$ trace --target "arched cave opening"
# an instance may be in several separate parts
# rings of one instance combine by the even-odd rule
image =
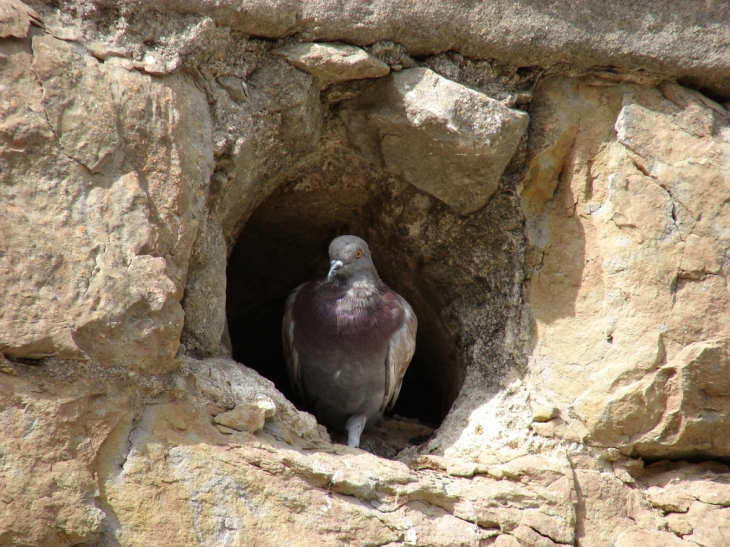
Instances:
[[[406,375],[398,401],[389,415],[395,415],[436,428],[441,423],[458,395],[464,376],[464,369],[452,336],[441,318],[442,300],[432,290],[404,244],[399,244],[397,230],[388,237],[378,237],[377,217],[381,215],[386,196],[380,184],[362,184],[357,187],[333,188],[326,184],[314,188],[300,180],[295,180],[281,186],[256,209],[246,224],[230,255],[227,270],[227,317],[234,358],[274,382],[278,389],[300,408],[304,407],[289,385],[282,351],[281,324],[285,301],[290,291],[301,283],[325,276],[329,266],[328,247],[331,240],[338,235],[351,233],[367,239],[376,265],[383,280],[412,303],[419,320],[416,352]]]
[[[521,359],[521,296],[525,245],[523,220],[516,188],[523,175],[524,143],[504,172],[498,189],[485,206],[469,214],[460,214],[441,201],[421,191],[404,180],[373,165],[349,141],[339,117],[326,114],[322,134],[309,156],[262,185],[273,189],[240,223],[244,226],[229,251],[227,271],[226,315],[234,359],[273,381],[278,389],[301,409],[305,409],[289,386],[282,349],[281,326],[285,301],[290,291],[303,282],[324,276],[329,268],[328,245],[335,236],[354,233],[369,242],[375,264],[382,279],[412,304],[419,321],[416,352],[392,413],[407,420],[397,422],[406,432],[388,429],[366,449],[389,457],[428,433],[408,437],[408,419],[437,429],[453,408],[456,421],[462,425],[471,407],[500,390],[505,374]],[[455,403],[466,383],[470,394],[465,394],[463,408]],[[441,430],[450,438],[458,434]]]

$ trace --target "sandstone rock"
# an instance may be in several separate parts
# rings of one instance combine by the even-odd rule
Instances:
[[[645,464],[641,457],[728,457],[728,349],[730,248],[727,110],[713,100],[670,79],[707,89],[722,101],[730,99],[727,6],[670,2],[662,14],[641,2],[596,12],[597,3],[544,7],[534,2],[364,4],[360,2],[206,2],[34,3],[48,33],[30,29],[38,17],[18,1],[0,0],[0,39],[0,76],[0,545],[312,545],[353,545],[514,546],[721,545],[729,533],[730,472],[718,462]],[[227,358],[225,304],[275,305],[310,265],[296,261],[335,231],[357,229],[382,249],[383,274],[402,280],[402,289],[423,311],[419,396],[431,381],[425,405],[449,413],[428,443],[406,447],[394,461],[331,443],[325,430],[256,372]],[[379,81],[320,81],[272,52],[281,40],[339,40],[365,46],[399,72]],[[480,156],[491,118],[514,139],[497,171]],[[255,274],[226,294],[226,254],[231,271]],[[523,170],[526,113],[506,108],[516,103],[530,111],[528,158]],[[474,197],[459,195],[456,179],[477,182]],[[342,120],[350,116],[351,138],[375,165],[347,141]],[[236,256],[233,246],[251,235],[260,238]],[[166,510],[150,512],[150,499]],[[330,106],[343,102],[342,117]]]
[[[17,372],[15,368],[9,360],[5,358],[4,354],[0,354],[0,373],[12,375],[17,375]]]
[[[529,304],[535,326],[528,350],[537,399],[557,407],[567,428],[559,435],[605,446],[621,447],[624,452],[657,456],[704,454],[714,456],[729,453],[716,428],[728,411],[723,403],[726,383],[715,376],[727,363],[728,314],[730,293],[719,275],[730,242],[721,203],[730,196],[730,174],[721,159],[730,151],[722,136],[729,122],[723,110],[675,84],[663,86],[661,92],[646,87],[609,84],[591,88],[559,78],[547,81],[537,93],[533,121],[539,125],[544,116],[557,121],[550,130],[533,139],[530,169],[523,194],[532,259]],[[576,101],[570,113],[556,107],[555,101]],[[715,416],[710,422],[697,418],[699,414]],[[698,295],[713,292],[712,301]]]
[[[715,463],[693,464],[662,462],[648,468],[639,476],[639,483],[646,489],[644,494],[650,503],[664,512],[664,518],[670,530],[685,540],[688,545],[722,545],[730,530],[730,470],[727,466]]]
[[[312,76],[296,69],[278,56],[272,55],[267,58],[267,63],[249,77],[246,82],[248,97],[243,104],[231,98],[230,92],[219,88],[212,110],[216,128],[213,138],[216,155],[224,158],[212,186],[209,206],[212,218],[221,226],[228,251],[232,250],[236,240],[254,208],[291,173],[298,173],[299,163],[316,146],[321,135],[323,120],[319,89]]]
[[[517,539],[520,545],[528,545],[536,547],[553,547],[557,545],[556,543],[545,537],[529,527],[520,525],[516,527],[511,533],[512,536]]]
[[[63,546],[93,541],[98,537],[106,513],[95,503],[99,493],[94,467],[100,448],[119,422],[131,416],[129,392],[118,385],[113,394],[109,392],[100,378],[81,378],[72,383],[61,386],[45,377],[28,373],[23,365],[17,365],[21,371],[16,377],[0,373],[0,531],[0,545],[27,547],[38,545]]]
[[[217,77],[217,82],[226,90],[234,101],[243,102],[248,99],[248,87],[246,83],[240,79],[233,76],[223,76],[218,78]]]
[[[358,450],[334,446],[327,450],[302,451],[265,437],[245,434],[223,435],[191,406],[179,403],[147,406],[138,421],[127,426],[128,445],[121,436],[106,443],[100,462],[101,503],[115,508],[116,520],[104,523],[124,545],[161,540],[161,530],[177,530],[171,541],[178,543],[203,538],[223,537],[232,542],[266,545],[309,545],[312,539],[298,532],[303,527],[317,534],[318,542],[324,545],[401,542],[407,544],[444,546],[453,545],[477,546],[496,534],[500,526],[529,532],[561,536],[562,517],[573,514],[570,501],[554,494],[549,486],[555,475],[528,487],[508,478],[503,480],[455,478],[428,470],[418,475],[402,463],[386,461]],[[171,510],[154,514],[138,511],[137,502],[150,496],[158,498]],[[547,514],[518,510],[526,497],[534,507],[547,508]],[[186,430],[174,427],[172,417],[186,421]],[[122,466],[107,464],[124,457]]]
[[[256,399],[255,406],[263,412],[265,418],[272,418],[276,413],[276,405],[273,400],[268,397],[264,395],[261,395]]]
[[[298,411],[277,391],[272,383],[255,372],[232,360],[222,358],[197,360],[184,356],[180,371],[207,400],[219,404],[225,408],[234,409],[241,405],[240,418],[224,425],[234,427],[230,424],[247,422],[249,416],[256,424],[259,420],[272,419],[267,424],[267,430],[278,433],[275,437],[284,438],[293,444],[316,445],[330,440],[324,428],[318,424],[312,415]],[[216,418],[223,415],[219,413]],[[243,430],[248,430],[242,425]]]
[[[660,546],[664,545],[691,546],[701,537],[711,537],[724,517],[720,512],[715,515],[718,520],[712,525],[708,519],[696,519],[692,522],[703,527],[702,532],[695,532],[688,509],[696,503],[697,516],[707,510],[722,510],[728,505],[721,502],[723,496],[716,497],[717,504],[706,503],[698,499],[710,493],[730,492],[726,466],[711,462],[700,464],[688,464],[684,462],[661,462],[640,470],[633,469],[635,480],[629,485],[618,479],[617,467],[631,468],[631,460],[624,460],[606,466],[606,459],[585,452],[571,457],[578,495],[577,512],[578,521],[577,544],[606,547],[643,544]]]
[[[642,382],[640,388],[635,384],[621,390],[612,401],[607,410],[608,416],[613,416],[613,427],[623,430],[628,429],[632,431],[636,449],[643,454],[658,456],[669,454],[692,454],[696,449],[711,454],[724,454],[728,449],[721,440],[726,436],[721,426],[725,419],[720,417],[730,412],[726,401],[730,394],[730,386],[725,372],[730,362],[722,341],[708,342],[689,345],[672,360]],[[708,430],[705,420],[709,416],[713,416],[713,424]],[[639,412],[638,404],[643,408]]]
[[[577,527],[576,534],[577,544],[595,547],[613,547],[617,535],[635,525],[632,512],[632,496],[627,485],[612,473],[596,459],[586,456],[572,457],[578,494],[576,512]]]
[[[348,138],[371,161],[385,170],[399,175],[418,188],[436,197],[461,214],[469,214],[483,207],[496,190],[501,175],[514,154],[528,124],[528,115],[521,111],[508,109],[495,100],[442,77],[427,69],[414,68],[399,72],[377,84],[360,98],[344,104],[339,113],[348,129]]]
[[[705,274],[719,274],[724,262],[723,250],[720,243],[711,237],[702,237],[690,233],[687,237],[680,267],[682,277],[696,279],[702,279]]]
[[[25,38],[32,23],[40,25],[40,21],[36,12],[19,0],[3,0],[0,4],[0,38],[14,37],[17,38]]]
[[[159,14],[168,19],[181,11],[188,17],[208,18],[248,35],[276,39],[301,33],[306,40],[331,42],[337,40],[362,46],[383,40],[401,43],[411,55],[420,57],[443,51],[457,50],[462,54],[477,59],[494,59],[517,66],[537,66],[548,68],[565,63],[581,71],[597,67],[616,67],[622,71],[648,71],[690,81],[693,87],[707,88],[726,97],[730,97],[730,65],[727,60],[730,13],[725,3],[696,5],[677,0],[664,4],[666,8],[659,14],[650,0],[643,0],[626,4],[613,3],[608,11],[602,2],[585,3],[578,9],[569,4],[556,5],[547,11],[543,4],[527,0],[512,2],[498,1],[475,5],[441,1],[426,5],[418,0],[404,0],[395,5],[364,5],[336,0],[305,0],[296,4],[269,0],[248,0],[243,7],[237,0],[223,0],[203,3],[187,0],[172,5],[164,2],[141,3],[125,0],[121,5],[132,20],[146,22]]]
[[[627,547],[639,545],[650,547],[689,547],[694,544],[677,538],[673,533],[669,532],[653,530],[644,530],[634,528],[621,533],[617,538],[614,545],[617,547]]]
[[[111,91],[112,79],[105,71],[99,70],[96,62],[85,59],[84,50],[78,46],[47,36],[33,38],[34,63],[32,68],[39,79],[43,92],[43,107],[55,136],[59,139],[64,154],[78,161],[94,173],[98,173],[111,160],[122,143],[117,127],[117,111]]]
[[[185,314],[185,322],[180,340],[184,344],[188,354],[200,357],[217,356],[221,353],[221,341],[225,327],[226,261],[227,251],[221,227],[206,214],[200,226],[191,254],[185,293],[181,303]]]
[[[676,535],[680,537],[691,534],[693,530],[689,522],[686,514],[680,513],[667,513],[665,517],[668,529]]]
[[[556,407],[548,405],[547,406],[535,401],[531,401],[532,419],[535,422],[547,422],[554,419],[558,417],[559,411]]]
[[[231,435],[236,434],[239,430],[220,424],[215,424],[219,432],[225,435]]]
[[[23,378],[0,376],[0,388],[6,392],[0,414],[3,431],[31,430],[20,444],[3,443],[5,461],[16,467],[15,475],[0,475],[4,487],[0,493],[8,511],[0,519],[0,540],[9,545],[66,545],[112,537],[121,544],[207,542],[224,537],[227,541],[268,545],[308,545],[312,539],[292,530],[292,523],[314,531],[322,544],[389,542],[442,546],[457,545],[478,546],[507,528],[531,538],[537,533],[563,538],[564,519],[572,520],[571,488],[555,489],[562,480],[571,481],[565,460],[531,456],[502,464],[513,471],[499,479],[487,477],[463,478],[429,470],[415,472],[402,463],[383,460],[365,452],[341,446],[303,450],[277,442],[263,432],[255,436],[211,425],[206,410],[192,402],[203,394],[183,369],[183,384],[169,377],[167,387],[126,382],[124,392],[117,389],[122,376],[111,376],[104,369],[74,368],[58,363],[45,372],[24,367]],[[138,396],[152,397],[179,384],[176,401],[146,404]],[[139,509],[152,496],[168,509],[154,512]],[[16,469],[38,470],[41,465],[52,469],[51,474],[30,478]],[[80,414],[96,429],[91,443],[79,422]],[[64,374],[65,387],[59,388],[45,381],[49,374]],[[44,504],[29,503],[29,495],[42,500],[46,490],[61,493]],[[209,360],[199,373],[203,379],[217,361]],[[279,412],[297,413],[287,401]],[[272,403],[262,398],[259,410]],[[523,503],[538,510],[520,510]],[[267,390],[263,381],[255,392]],[[88,470],[93,458],[94,474]],[[530,485],[520,483],[531,476]],[[188,367],[200,362],[188,360]]]
[[[190,250],[203,205],[204,189],[212,169],[212,156],[204,136],[210,134],[209,114],[199,91],[179,75],[162,81],[99,63],[79,47],[47,36],[36,36],[30,46],[3,40],[0,47],[11,61],[0,66],[4,92],[1,131],[5,144],[0,151],[3,203],[0,214],[3,234],[0,273],[0,288],[4,305],[0,317],[0,350],[13,357],[39,358],[50,355],[82,359],[149,372],[172,369],[183,318],[180,303]]]
[[[238,405],[233,410],[219,414],[213,419],[216,423],[227,427],[237,431],[245,431],[253,434],[263,428],[265,421],[265,414],[264,410],[253,404],[242,403]]]
[[[522,545],[518,540],[511,536],[506,534],[500,534],[493,543],[494,547],[519,547]]]
[[[334,43],[330,44],[316,43],[300,43],[286,46],[275,52],[286,58],[292,65],[313,75],[325,84],[359,79],[376,78],[387,76],[391,69],[383,61],[359,48],[345,44]]]
[[[217,403],[210,402],[205,404],[205,408],[210,415],[214,417],[219,414],[226,411],[225,407]]]
[[[690,506],[687,516],[689,527],[693,531],[685,538],[691,542],[706,547],[721,545],[726,541],[730,534],[730,506],[721,507],[699,502],[695,502]],[[730,485],[725,484],[725,488],[730,490]]]
[[[696,500],[704,503],[722,507],[730,507],[730,469],[725,465],[709,462],[702,464],[688,464],[665,462],[661,462],[647,469],[641,478],[642,482],[647,486],[647,495],[652,504],[668,512],[686,513],[692,503]]]

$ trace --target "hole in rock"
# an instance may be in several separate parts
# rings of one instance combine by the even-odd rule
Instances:
[[[449,411],[461,388],[464,372],[455,343],[441,318],[442,296],[423,278],[412,254],[400,239],[399,230],[385,230],[377,219],[381,217],[388,198],[385,186],[375,181],[353,185],[313,185],[299,180],[285,184],[265,200],[253,213],[238,239],[229,258],[227,273],[227,316],[234,358],[274,382],[278,389],[300,408],[305,409],[289,385],[282,352],[281,325],[285,301],[290,291],[303,282],[325,276],[329,268],[328,245],[335,236],[354,233],[366,240],[371,248],[374,262],[382,279],[411,303],[419,320],[416,352],[404,380],[398,401],[390,413],[434,427],[438,426]]]
[[[410,444],[419,444],[440,426],[457,401],[463,386],[468,384],[448,428],[442,428],[435,440],[435,447],[457,441],[466,414],[501,390],[507,373],[523,363],[523,318],[522,297],[525,256],[524,225],[517,185],[524,177],[525,140],[504,172],[498,189],[483,207],[467,215],[460,215],[443,202],[423,192],[400,177],[374,166],[352,146],[338,117],[326,116],[321,137],[306,156],[274,173],[276,178],[261,182],[260,190],[277,186],[249,215],[228,255],[226,312],[234,359],[268,377],[300,410],[305,408],[290,388],[282,351],[281,324],[286,297],[299,284],[325,276],[329,266],[328,247],[334,236],[356,234],[368,242],[379,274],[385,282],[411,303],[419,321],[416,350],[391,418],[374,429],[363,449],[391,458]],[[335,443],[344,440],[333,434]]]

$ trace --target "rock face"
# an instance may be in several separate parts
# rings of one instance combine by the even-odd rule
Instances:
[[[390,67],[378,58],[369,54],[360,48],[344,44],[330,44],[301,43],[288,46],[277,51],[289,61],[292,65],[313,75],[326,84],[360,79],[385,77],[390,71]]]
[[[27,36],[31,23],[39,24],[39,20],[37,15],[34,11],[19,0],[8,0],[0,6],[0,38],[6,38],[10,37],[19,38],[24,38]]]
[[[401,2],[391,6],[358,2],[186,2],[53,3],[0,1],[0,546],[272,545],[346,545],[658,547],[723,547],[730,532],[730,288],[730,13],[724,3],[666,3],[662,14],[643,2],[548,6],[541,2]],[[420,321],[417,350],[393,417],[362,442],[367,451],[347,448],[289,400],[278,335],[283,302],[292,287],[321,273],[327,243],[339,233],[357,233],[371,243],[383,278],[412,303]]]
[[[482,207],[496,191],[505,168],[514,155],[528,125],[528,115],[522,111],[509,109],[497,101],[424,68],[411,68],[398,73],[380,83],[356,100],[345,103],[339,112],[347,128],[350,141],[372,162],[389,172],[401,176],[417,188],[439,199],[461,214],[472,213]]]
[[[730,149],[727,110],[699,94],[667,82],[656,89],[624,84],[593,86],[590,82],[555,78],[542,83],[541,101],[532,116],[553,118],[560,111],[560,121],[536,142],[523,197],[527,214],[528,238],[532,244],[528,301],[534,321],[529,368],[536,390],[545,403],[561,412],[554,424],[565,437],[653,457],[694,455],[725,456],[730,449],[722,429],[728,418],[728,383],[724,377],[729,361],[730,292],[727,285],[730,181],[727,165]],[[565,100],[574,104],[571,113],[563,110]]]
[[[181,338],[187,352],[192,355],[203,356],[218,356],[222,350],[222,337],[226,327],[225,306],[225,296],[226,280],[225,271],[227,250],[220,226],[207,214],[200,225],[197,237],[191,252],[185,294],[181,303],[185,310],[185,322]]]
[[[104,366],[122,366],[146,373],[171,369],[184,319],[180,304],[190,252],[203,210],[207,183],[214,163],[210,147],[200,146],[197,139],[212,132],[205,98],[185,77],[176,75],[163,84],[148,76],[98,62],[83,47],[40,34],[25,42],[4,41],[0,44],[5,60],[0,67],[4,91],[2,126],[5,141],[2,152],[2,247],[0,273],[3,306],[0,318],[0,351],[13,358],[65,357],[92,360]]]

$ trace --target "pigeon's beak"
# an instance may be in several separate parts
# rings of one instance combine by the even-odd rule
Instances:
[[[343,262],[338,260],[332,260],[330,264],[332,264],[331,265],[327,278],[328,281],[331,281],[334,276],[339,269],[343,267]]]

